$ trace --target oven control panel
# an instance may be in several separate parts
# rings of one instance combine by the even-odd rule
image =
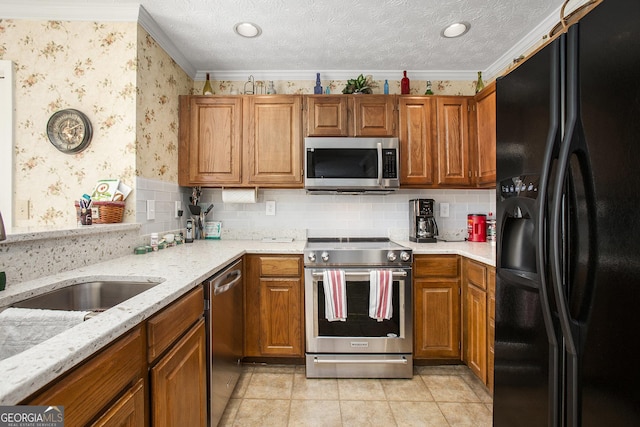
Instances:
[[[355,265],[360,266],[383,266],[387,265],[392,266],[406,266],[411,264],[412,260],[412,255],[411,251],[401,250],[397,250],[366,252],[359,252],[355,253],[340,251],[322,250],[324,251],[305,251],[305,265],[309,267],[318,266],[351,266]]]

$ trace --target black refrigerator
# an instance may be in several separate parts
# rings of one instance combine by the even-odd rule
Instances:
[[[497,222],[496,285],[494,427],[531,426],[640,426],[640,193],[640,0],[605,0],[566,32],[497,82]]]

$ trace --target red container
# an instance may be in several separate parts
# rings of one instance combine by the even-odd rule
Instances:
[[[473,242],[486,242],[486,214],[468,214],[468,241]]]

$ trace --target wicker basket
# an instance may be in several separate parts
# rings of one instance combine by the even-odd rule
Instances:
[[[122,201],[94,201],[92,204],[92,209],[94,212],[98,208],[98,216],[92,216],[92,224],[105,224],[118,223],[122,222],[125,205],[126,202]],[[78,218],[80,218],[80,210],[79,203],[75,201],[75,205]]]

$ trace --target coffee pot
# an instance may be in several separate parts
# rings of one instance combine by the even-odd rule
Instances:
[[[420,243],[434,243],[438,234],[438,228],[433,213],[433,209],[436,202],[432,199],[413,199],[409,201],[409,240]]]

